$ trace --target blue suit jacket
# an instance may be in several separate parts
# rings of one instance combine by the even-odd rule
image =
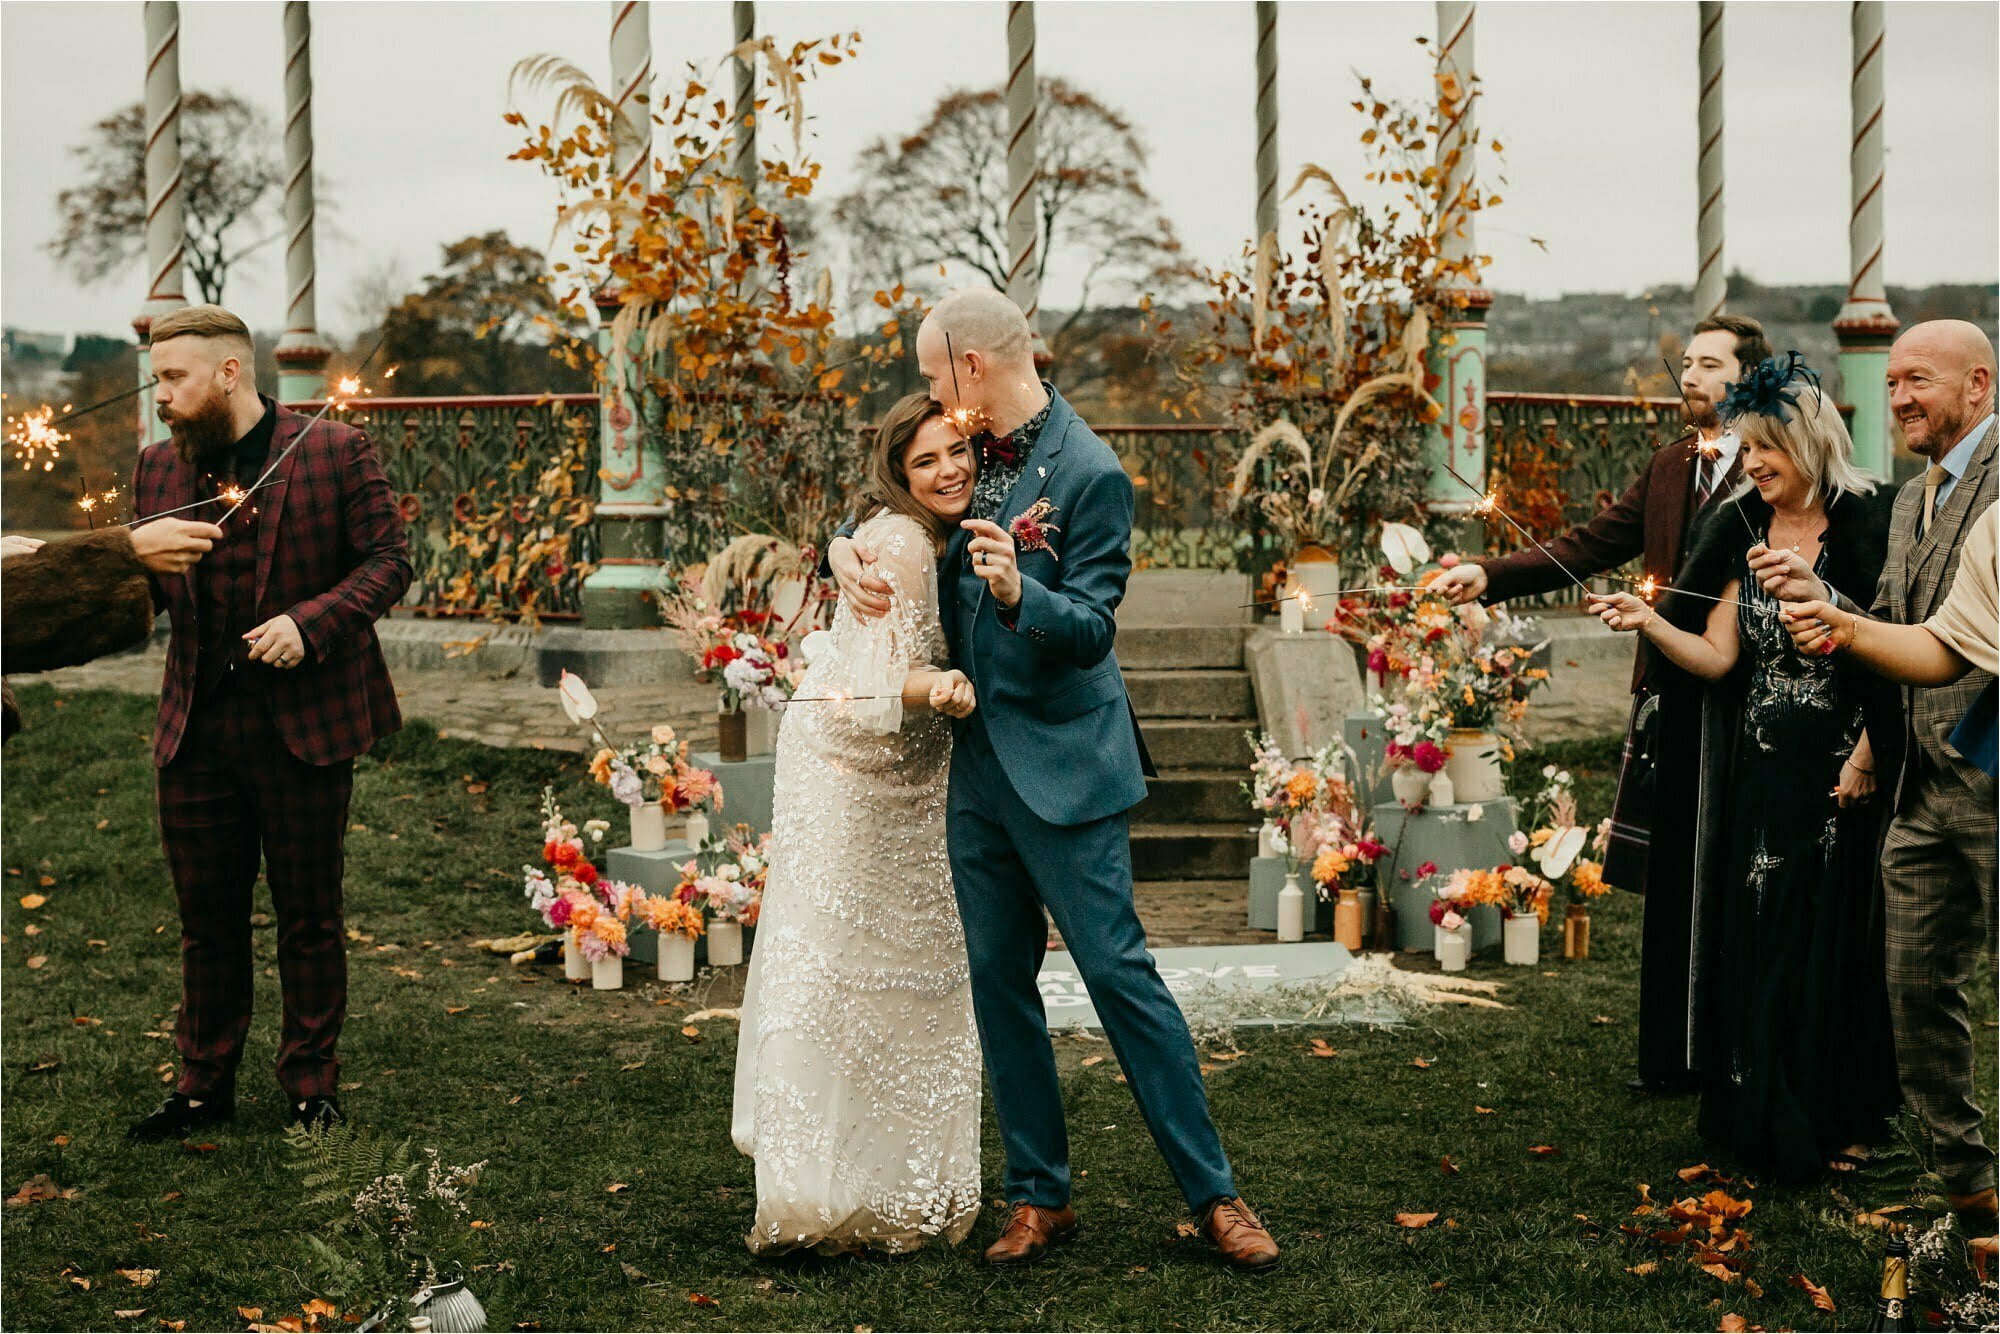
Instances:
[[[957,729],[983,724],[1012,786],[1036,816],[1058,827],[1080,825],[1128,810],[1144,798],[1151,767],[1114,651],[1117,612],[1131,567],[1130,538],[1134,507],[1134,489],[1118,457],[1057,393],[1035,447],[995,521],[1005,528],[1043,496],[1053,505],[1052,552],[1020,551],[1023,598],[1003,622],[998,605],[971,568],[963,528],[948,542],[940,567],[940,614],[954,666],[966,672],[978,689],[978,719],[958,722]]]

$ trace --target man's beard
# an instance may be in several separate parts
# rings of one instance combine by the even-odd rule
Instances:
[[[1721,427],[1720,417],[1712,400],[1683,393],[1684,416],[1689,426],[1707,435],[1716,431]]]
[[[169,417],[165,408],[158,409],[158,416],[169,427],[177,452],[183,460],[191,463],[219,459],[236,443],[233,419],[226,398],[213,394],[194,414]]]

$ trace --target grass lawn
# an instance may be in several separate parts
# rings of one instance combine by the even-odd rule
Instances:
[[[550,968],[514,968],[466,943],[527,928],[517,871],[537,842],[536,794],[553,781],[573,814],[612,811],[571,758],[445,742],[416,724],[359,766],[347,874],[352,979],[342,1095],[352,1116],[440,1150],[447,1162],[491,1161],[474,1195],[474,1281],[494,1328],[1541,1328],[1713,1330],[1728,1311],[1770,1328],[1841,1329],[1865,1325],[1877,1261],[1839,1217],[1906,1197],[1909,1177],[1878,1172],[1863,1194],[1727,1187],[1753,1202],[1750,1274],[1763,1296],[1622,1232],[1645,1182],[1659,1198],[1693,1193],[1674,1172],[1704,1162],[1738,1173],[1693,1131],[1693,1103],[1630,1096],[1639,903],[1620,894],[1598,909],[1592,960],[1520,970],[1480,961],[1472,974],[1503,980],[1506,1012],[1444,1008],[1398,1030],[1302,1029],[1242,1034],[1242,1058],[1215,1063],[1208,1094],[1245,1191],[1288,1251],[1277,1273],[1237,1276],[1175,1230],[1186,1214],[1111,1062],[1082,1066],[1102,1045],[1060,1038],[1083,1231],[1078,1242],[1026,1273],[988,1272],[969,1254],[926,1253],[900,1261],[753,1263],[740,1240],[752,1216],[752,1166],[727,1141],[735,1024],[682,1025],[701,998],[644,980],[615,995],[573,990]],[[43,1172],[76,1195],[3,1211],[5,1324],[22,1329],[242,1329],[241,1306],[275,1319],[311,1300],[300,1240],[323,1216],[302,1210],[279,1135],[284,1109],[270,1076],[277,1004],[272,931],[256,932],[261,991],[234,1124],[208,1136],[215,1150],[126,1145],[125,1125],[165,1094],[178,983],[177,922],[153,818],[149,700],[25,689],[28,730],[6,748],[4,825],[4,1188]],[[1606,808],[1609,747],[1551,751],[1585,778],[1585,811]],[[1000,1140],[988,1114],[985,1179],[1000,1180]],[[1838,1310],[1817,1311],[1793,1274],[1825,1287]],[[1424,1229],[1397,1226],[1398,1212],[1438,1214]],[[1991,1059],[1981,1062],[1985,1106],[1995,1105]],[[137,1288],[118,1269],[159,1271]],[[1339,1054],[1310,1056],[1315,1035]]]

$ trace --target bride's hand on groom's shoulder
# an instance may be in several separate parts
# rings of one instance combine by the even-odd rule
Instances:
[[[941,674],[932,686],[929,695],[929,703],[934,710],[954,718],[968,717],[976,709],[976,698],[973,685],[961,670],[953,669]]]
[[[886,580],[870,572],[877,558],[874,551],[842,536],[831,543],[828,550],[828,560],[842,598],[856,615],[866,619],[880,618],[890,610],[892,589]]]

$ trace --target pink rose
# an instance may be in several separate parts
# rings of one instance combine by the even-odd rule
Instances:
[[[1457,930],[1465,924],[1465,918],[1455,910],[1448,910],[1439,924],[1447,930]]]
[[[1516,856],[1522,855],[1528,848],[1529,840],[1526,834],[1518,830],[1509,836],[1507,844],[1511,853]]]
[[[1438,563],[1442,569],[1449,570],[1457,566],[1461,559],[1456,553],[1446,552],[1439,557]]]

